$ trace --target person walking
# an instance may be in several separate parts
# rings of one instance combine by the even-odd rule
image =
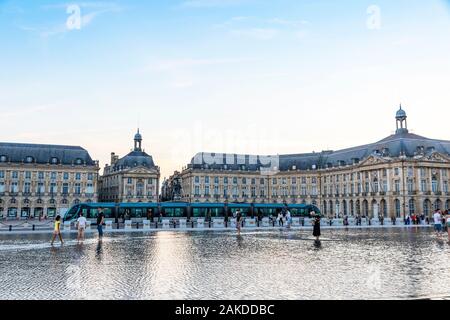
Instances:
[[[97,227],[99,238],[99,240],[102,240],[103,236],[103,224],[105,223],[104,214],[102,210],[100,208],[100,212],[97,218]]]
[[[239,236],[241,232],[242,223],[242,219],[243,219],[240,209],[237,209],[236,214],[236,226],[238,233]]]
[[[57,236],[59,236],[60,242],[61,240],[61,245],[64,243],[62,238],[61,231],[61,217],[62,216],[58,215],[55,220],[54,227],[54,228],[53,236],[51,242],[52,247]]]
[[[289,210],[287,210],[286,213],[286,219],[287,229],[290,229],[292,224],[292,219],[291,214]]]
[[[78,244],[79,242],[84,240],[86,225],[87,225],[87,221],[85,217],[84,217],[82,213],[80,213],[79,217],[77,220],[77,226],[78,234],[77,238]]]
[[[441,236],[442,226],[442,218],[441,214],[439,210],[436,210],[433,216],[434,222],[434,229],[436,233],[439,237]]]
[[[321,227],[320,225],[321,219],[320,215],[316,214],[314,214],[314,219],[313,235],[316,239],[316,242],[318,242],[320,241],[321,231]]]

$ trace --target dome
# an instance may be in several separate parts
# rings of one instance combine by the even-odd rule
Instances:
[[[399,119],[405,118],[407,117],[406,112],[402,109],[401,105],[400,108],[397,112],[396,114],[396,118]]]
[[[152,156],[149,155],[144,152],[140,151],[133,151],[124,157],[120,159],[115,163],[114,167],[122,169],[129,168],[139,167],[140,166],[150,168],[154,168],[155,166]]]

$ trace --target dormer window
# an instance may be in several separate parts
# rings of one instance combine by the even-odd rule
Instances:
[[[76,158],[75,164],[80,165],[83,163],[82,159],[78,158],[77,160]]]
[[[7,156],[3,155],[1,156],[0,157],[0,162],[6,162],[7,160]]]
[[[25,158],[25,162],[28,163],[33,163],[34,162],[34,158],[30,156],[28,156]]]
[[[53,164],[58,164],[59,162],[58,158],[54,157],[52,157],[50,161],[52,165]]]

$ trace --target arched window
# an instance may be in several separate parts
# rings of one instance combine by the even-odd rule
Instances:
[[[429,199],[426,199],[423,204],[423,211],[426,216],[429,216],[431,212],[431,203]]]
[[[414,199],[410,199],[409,202],[409,214],[411,215],[415,214],[415,203]]]
[[[442,204],[441,200],[437,199],[435,202],[434,207],[435,210],[439,210],[442,209]]]
[[[395,202],[395,213],[397,218],[400,218],[401,216],[401,205],[400,200],[396,199]]]
[[[33,163],[34,162],[34,158],[32,156],[28,156],[25,158],[25,162],[28,163]]]

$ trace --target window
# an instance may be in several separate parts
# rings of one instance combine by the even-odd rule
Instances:
[[[127,181],[128,184],[132,184],[132,178],[128,178]]]
[[[33,163],[34,159],[33,157],[29,156],[28,155],[25,159],[25,162],[28,163]]]
[[[394,168],[394,175],[397,176],[399,175],[399,168]]]
[[[408,192],[411,193],[414,191],[414,186],[413,181],[412,179],[408,179],[407,184]]]
[[[74,191],[76,195],[80,195],[81,193],[81,185],[80,183],[76,183],[74,187],[75,187],[75,190]]]
[[[0,171],[0,179],[4,179],[5,175],[5,172],[4,171]]]
[[[209,196],[210,194],[210,187],[209,186],[205,186],[204,190],[204,194],[205,196]]]
[[[244,178],[242,178],[242,184],[247,184],[247,180],[244,176]]]
[[[87,180],[89,181],[93,181],[93,173],[88,173],[87,176]],[[152,179],[149,179],[149,183],[151,184]]]
[[[42,180],[43,178],[44,180],[44,172],[38,172],[38,179]]]
[[[277,187],[272,187],[272,197],[277,197],[278,192],[276,191],[278,191]]]
[[[368,193],[369,191],[370,193],[370,186],[368,181],[367,183],[366,181],[365,186],[364,192]]]
[[[265,183],[265,182],[264,178],[260,178],[260,185],[264,185]]]
[[[58,164],[59,160],[58,162],[58,158],[54,157],[50,159],[52,160],[50,161],[52,165],[53,164]]]
[[[438,182],[436,177],[433,177],[432,180],[432,192],[434,193],[438,192]]]
[[[400,180],[395,180],[394,184],[395,192],[399,193],[400,191]]]
[[[292,196],[296,196],[297,194],[297,188],[298,187],[295,186],[291,187],[291,194]]]
[[[272,179],[272,184],[275,185],[277,184],[277,179],[275,178]]]
[[[282,184],[285,185],[287,184],[287,179],[285,178],[282,179]]]
[[[37,186],[37,193],[39,194],[43,194],[45,191],[44,187],[44,183],[43,182],[39,182]]]
[[[24,185],[24,193],[27,194],[31,193],[31,184],[30,182],[26,182]]]
[[[409,214],[411,215],[415,214],[415,203],[413,199],[410,199],[409,202]]]
[[[291,180],[291,184],[295,185],[297,182],[297,180],[294,176]]]
[[[233,184],[237,185],[235,184],[237,184],[237,179],[235,176],[233,179]]]
[[[448,183],[449,182],[445,181],[443,183],[443,192],[448,193],[449,191],[448,187]]]
[[[425,177],[426,175],[426,169],[424,168],[420,168],[420,175],[421,177]]]
[[[228,177],[224,177],[223,180],[223,182],[226,186],[228,183]]]
[[[17,171],[13,171],[12,174],[12,179],[18,179],[18,172]]]
[[[442,175],[443,177],[447,177],[448,175],[447,169],[442,169]]]
[[[52,194],[56,194],[57,192],[57,184],[53,182],[50,184],[50,193]]]
[[[0,162],[6,162],[7,161],[7,157],[5,155],[1,155],[3,156],[0,156]]]
[[[228,188],[226,185],[223,190],[223,194],[224,198],[227,198],[228,196]]]
[[[57,178],[57,173],[55,172],[51,172],[51,178],[52,180],[56,180]]]
[[[69,180],[69,173],[65,172],[64,171],[63,178],[65,180]]]
[[[64,183],[63,186],[63,194],[66,195],[69,193],[69,185],[68,183]]]
[[[260,189],[260,197],[263,198],[265,197],[265,189],[261,188]]]
[[[233,186],[232,193],[233,197],[236,198],[237,198],[238,194],[238,188],[235,186]]]
[[[214,177],[214,184],[219,184],[219,177]]]
[[[219,196],[219,189],[218,185],[215,185],[214,188],[214,194],[215,196]]]
[[[408,177],[413,177],[414,173],[414,171],[412,167],[408,167],[407,172]]]
[[[252,185],[256,185],[256,180],[257,179],[253,178],[252,177],[251,182]]]
[[[426,192],[427,190],[427,185],[426,180],[422,179],[421,182],[421,192]]]
[[[0,193],[4,193],[5,191],[5,186],[4,182],[0,182]]]
[[[200,180],[199,176],[195,176],[194,181],[194,182],[198,184],[200,181]]]
[[[307,189],[306,185],[302,185],[301,188],[301,196],[306,196],[307,194]]]
[[[195,186],[195,190],[194,194],[196,197],[200,196],[200,190],[199,186]]]
[[[205,184],[209,184],[210,183],[210,179],[207,175],[207,177],[205,177]]]
[[[75,176],[76,181],[77,180],[81,180],[81,173],[76,173]]]
[[[383,190],[384,192],[388,192],[388,182],[389,181],[385,180],[383,182]]]
[[[83,163],[83,160],[79,158],[77,160],[76,158],[75,164],[80,165]]]

